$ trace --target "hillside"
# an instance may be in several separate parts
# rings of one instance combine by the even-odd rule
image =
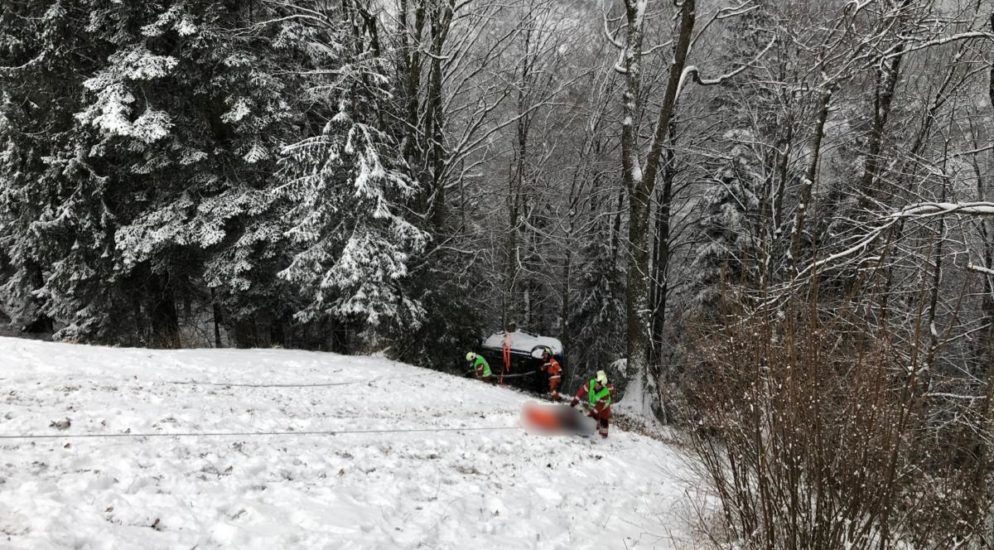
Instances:
[[[503,548],[670,548],[688,545],[687,469],[677,451],[655,440],[614,429],[608,441],[530,435],[518,427],[518,413],[526,395],[382,359],[284,350],[204,350],[158,351],[77,346],[0,338],[0,384],[4,406],[0,421],[0,546],[15,548]],[[46,439],[10,439],[27,433]]]

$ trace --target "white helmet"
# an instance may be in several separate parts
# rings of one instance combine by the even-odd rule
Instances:
[[[606,372],[602,370],[599,370],[596,374],[596,381],[605,386],[608,384],[608,380]]]
[[[477,355],[473,352],[468,352],[466,356],[466,360],[468,361],[472,361],[476,359]]]

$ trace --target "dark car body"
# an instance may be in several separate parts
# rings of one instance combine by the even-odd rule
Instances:
[[[483,341],[480,353],[490,364],[494,375],[499,381],[503,376],[503,383],[532,393],[541,394],[548,394],[548,376],[541,368],[543,364],[542,351],[548,349],[561,365],[563,381],[567,379],[567,367],[564,350],[560,341],[554,338],[538,336],[521,331],[517,331],[510,333],[495,333]],[[504,352],[506,341],[508,345],[510,362],[505,370]]]

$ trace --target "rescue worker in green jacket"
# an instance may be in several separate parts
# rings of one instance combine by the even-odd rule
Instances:
[[[473,370],[478,379],[488,382],[492,382],[492,373],[491,368],[487,361],[481,356],[473,352],[468,352],[465,359],[470,363]]]
[[[598,431],[602,438],[607,438],[609,422],[611,415],[611,405],[613,400],[614,386],[609,384],[605,371],[601,370],[597,372],[596,376],[585,384],[581,385],[569,406],[573,407],[582,402],[590,417],[597,419]]]

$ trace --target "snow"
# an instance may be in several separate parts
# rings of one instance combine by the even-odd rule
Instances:
[[[622,397],[616,404],[612,405],[612,413],[616,415],[623,415],[629,423],[629,426],[638,426],[645,433],[652,433],[664,438],[673,438],[673,432],[670,428],[659,421],[652,409],[653,395],[659,395],[655,385],[650,383],[648,388],[644,385],[645,379],[642,375],[636,375],[631,377]],[[627,359],[621,359],[612,364],[612,369],[622,373],[627,373]]]
[[[247,116],[251,114],[250,104],[246,98],[239,98],[233,105],[230,110],[221,116],[221,121],[228,123],[236,123],[242,121]]]
[[[511,347],[512,351],[530,354],[537,347],[549,347],[555,356],[563,353],[563,345],[557,338],[536,336],[522,331],[516,331],[511,333]],[[494,349],[502,349],[504,340],[505,333],[501,332],[490,335],[483,343],[483,347]]]
[[[889,216],[891,218],[901,218],[921,216],[933,216],[957,213],[980,216],[994,216],[994,202],[966,202],[960,203],[938,202],[928,202],[909,205]]]
[[[986,267],[976,265],[971,262],[967,265],[967,269],[988,275],[994,275],[994,270]]]
[[[679,452],[658,441],[615,429],[607,441],[531,435],[517,427],[519,410],[529,397],[513,391],[382,359],[285,350],[202,350],[158,351],[77,346],[0,338],[0,386],[4,387],[0,433],[0,547],[17,549],[80,548],[474,548],[667,548],[691,545],[686,524],[693,514],[684,496],[693,477]],[[205,433],[241,435],[138,437],[73,439],[68,435]],[[52,439],[10,439],[5,436],[28,434],[56,436]],[[419,432],[376,432],[375,430],[423,429]],[[72,423],[63,431],[56,426],[67,419]]]

